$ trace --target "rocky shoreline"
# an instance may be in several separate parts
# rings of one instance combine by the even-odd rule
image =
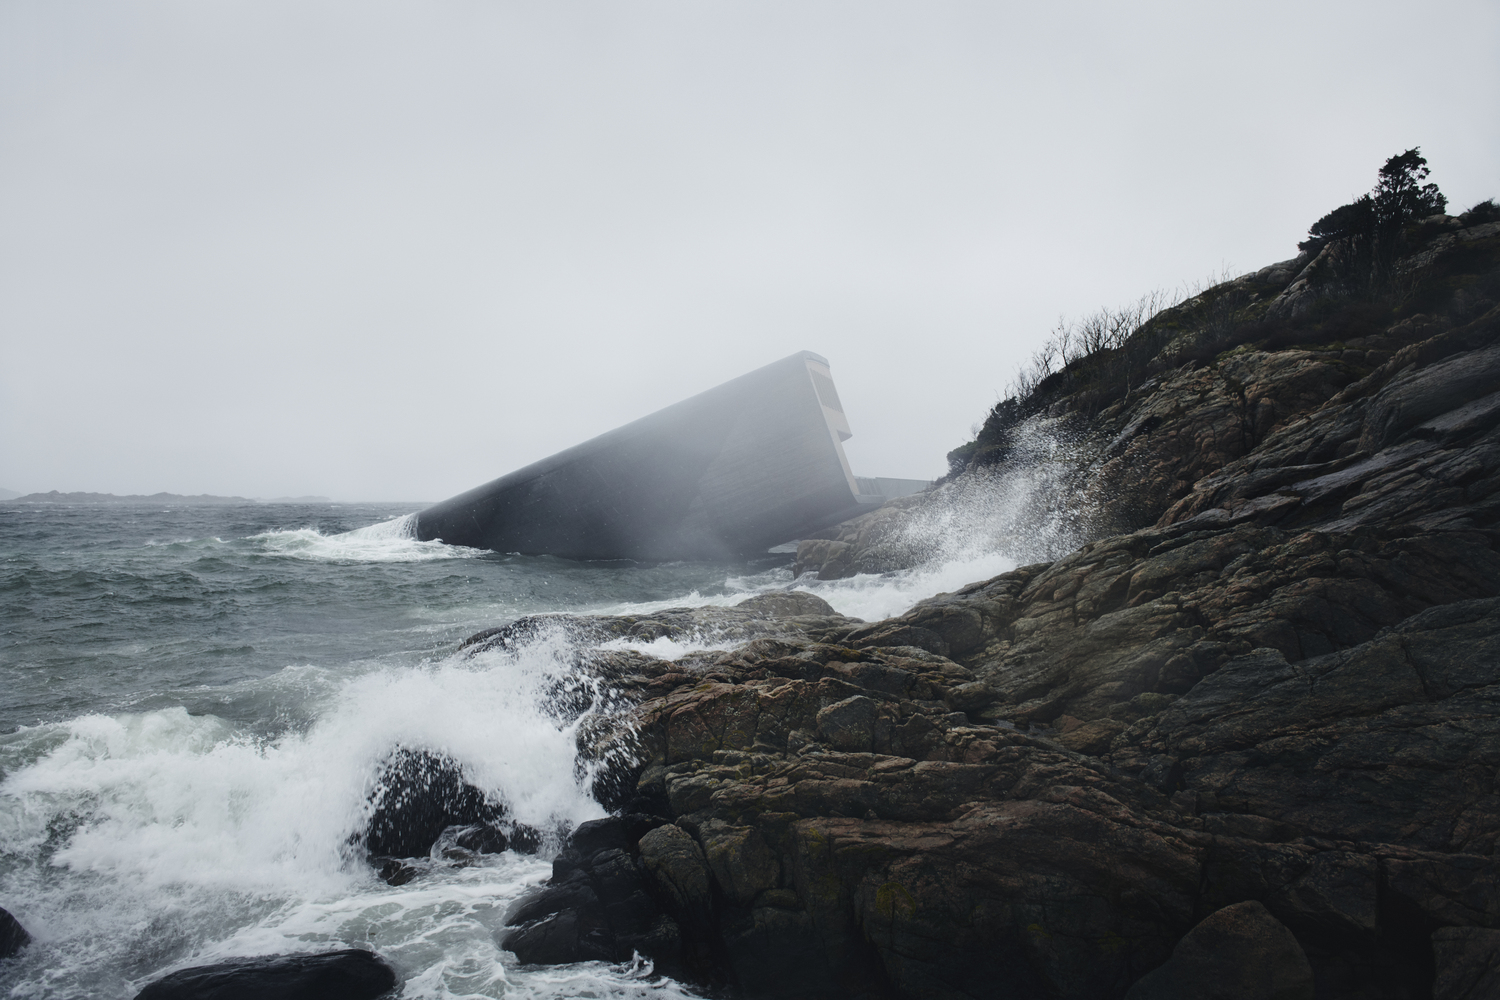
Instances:
[[[601,667],[632,708],[618,731],[591,734],[589,750],[617,762],[599,793],[619,815],[587,829],[557,861],[551,885],[516,907],[505,943],[523,961],[620,960],[639,950],[673,971],[754,995],[850,997],[1478,997],[1495,995],[1500,966],[1500,311],[1493,300],[1500,228],[1491,224],[1448,240],[1468,255],[1431,279],[1448,290],[1433,312],[1377,318],[1284,347],[1248,342],[1169,370],[1098,417],[1072,451],[1095,499],[1078,507],[1109,531],[1063,556],[923,601],[902,617],[872,624],[839,618],[811,595],[788,594],[773,634],[754,634],[731,652]],[[987,470],[974,467],[945,486],[803,544],[798,569],[829,577],[902,566],[901,532]],[[700,611],[593,622],[600,634],[652,636],[710,626]],[[1293,267],[1249,277],[1274,316],[1308,287]],[[1037,420],[1068,421],[1066,399]]]
[[[763,595],[731,609],[680,609],[626,618],[528,617],[469,639],[468,651],[528,644],[561,629],[588,684],[557,693],[564,710],[585,719],[578,742],[611,816],[573,830],[548,883],[514,905],[499,943],[525,964],[651,958],[658,970],[740,996],[843,998],[1270,998],[1475,1000],[1500,995],[1500,322],[1500,223],[1440,216],[1415,227],[1403,298],[1379,308],[1338,299],[1317,276],[1331,267],[1328,247],[1213,289],[1159,320],[1168,333],[1150,378],[1111,400],[1072,372],[1041,386],[1028,412],[996,410],[962,471],[943,484],[802,543],[796,569],[826,578],[916,566],[964,502],[1047,461],[1040,487],[1009,506],[1057,513],[1046,557],[872,624],[843,617],[809,592]],[[392,885],[417,877],[396,855],[442,831],[445,856],[536,845],[441,758],[410,756],[394,764],[361,848]],[[616,640],[710,636],[722,647],[666,661],[622,649]]]

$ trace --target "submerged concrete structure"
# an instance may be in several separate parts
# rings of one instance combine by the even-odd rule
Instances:
[[[927,484],[908,480],[855,479],[841,446],[851,435],[825,358],[802,351],[423,510],[417,516],[418,538],[505,552],[557,555],[570,558],[661,560],[719,558],[759,552],[867,510],[888,498],[879,488],[898,496]]]

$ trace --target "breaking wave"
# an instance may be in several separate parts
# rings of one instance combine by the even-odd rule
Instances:
[[[1093,535],[1095,510],[1092,498],[1078,487],[1078,470],[1088,463],[1080,445],[1058,429],[1055,421],[1042,418],[1025,423],[1011,432],[1011,455],[1001,464],[972,470],[928,495],[929,500],[903,521],[892,542],[917,567],[969,562],[993,554],[1001,554],[1018,565],[1056,559],[1086,542]]]
[[[0,787],[0,861],[6,872],[6,903],[43,946],[22,953],[14,996],[127,994],[167,967],[198,964],[231,956],[361,946],[379,949],[407,979],[407,996],[577,996],[578,969],[529,974],[503,965],[494,942],[508,904],[550,871],[541,858],[501,852],[470,868],[437,867],[420,881],[395,890],[379,881],[348,845],[367,818],[374,784],[394,747],[431,749],[460,763],[466,779],[504,803],[512,819],[554,835],[604,812],[588,793],[592,769],[577,756],[577,730],[584,718],[553,704],[560,684],[573,681],[571,651],[555,638],[518,651],[456,656],[414,667],[377,669],[347,680],[328,695],[322,712],[307,730],[264,739],[214,715],[191,715],[181,707],[132,714],[83,716],[65,723],[27,728],[3,738],[0,754],[9,773]],[[639,970],[601,966],[585,973],[607,995],[628,996],[647,989]]]
[[[439,541],[419,541],[416,535],[416,514],[409,514],[342,533],[325,534],[313,528],[273,530],[250,536],[250,541],[259,542],[267,555],[334,563],[383,562],[401,563],[481,557],[490,554],[485,550],[449,545]]]
[[[39,567],[18,564],[39,622],[64,616],[97,632],[96,645],[63,652],[50,631],[31,630],[12,683],[36,676],[20,719],[68,719],[0,734],[0,904],[15,913],[38,942],[6,965],[3,989],[15,997],[126,996],[166,970],[246,955],[372,946],[397,966],[407,997],[691,997],[693,993],[637,964],[520,969],[495,944],[509,904],[550,874],[545,855],[493,854],[463,869],[435,862],[415,881],[393,889],[350,852],[386,763],[396,748],[429,750],[457,762],[468,781],[505,804],[511,820],[554,835],[603,812],[589,794],[593,765],[579,756],[578,737],[608,693],[586,691],[564,632],[550,632],[524,649],[444,654],[465,634],[541,611],[626,614],[687,606],[733,605],[758,593],[809,590],[844,615],[871,621],[899,614],[921,599],[1066,551],[1081,542],[1088,511],[1067,496],[1068,449],[1039,432],[1027,462],[959,480],[930,495],[886,538],[901,568],[832,581],[794,580],[788,566],[593,565],[536,557],[511,557],[416,539],[413,514],[338,533],[347,521],[291,528],[266,511],[250,530],[224,512],[170,512],[125,546],[129,521],[100,518],[94,550],[62,536]],[[666,660],[727,645],[704,635],[614,644]],[[459,568],[382,565],[472,560]]]

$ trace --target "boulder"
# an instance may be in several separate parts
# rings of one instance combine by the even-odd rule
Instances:
[[[277,1000],[374,1000],[395,990],[399,979],[391,966],[373,952],[351,949],[317,954],[264,956],[178,970],[150,984],[138,993],[135,1000],[266,1000],[273,997]]]
[[[1126,994],[1127,1000],[1314,1000],[1313,975],[1307,957],[1291,932],[1271,915],[1260,902],[1248,901],[1220,909],[1194,927],[1176,946],[1169,961],[1143,977]]]
[[[576,873],[573,877],[552,881],[543,892],[530,895],[514,906],[506,915],[507,930],[499,939],[499,946],[514,953],[522,964],[557,964],[584,961],[619,961],[626,958],[609,925],[601,904],[586,873]]]
[[[735,610],[754,614],[771,619],[812,616],[830,617],[838,614],[825,600],[809,592],[793,590],[760,594],[733,605]]]
[[[461,765],[450,757],[432,751],[398,748],[385,764],[370,799],[374,808],[361,838],[365,850],[379,866],[386,866],[388,859],[426,857],[446,832],[450,834],[451,846],[481,853],[493,853],[510,848],[530,854],[539,845],[540,837],[532,829],[505,824],[506,807],[464,779]]]
[[[660,894],[664,896],[676,912],[684,916],[708,913],[711,903],[709,889],[709,872],[702,850],[690,834],[676,826],[663,824],[642,837],[640,843],[640,857]]]
[[[0,908],[0,960],[14,956],[32,940],[29,934],[15,917],[5,909]]]
[[[500,943],[524,964],[550,964],[591,960],[626,961],[636,952],[652,957],[664,972],[680,972],[683,966],[683,943],[679,924],[663,909],[637,845],[665,821],[649,815],[627,814],[581,824],[553,864],[553,875],[547,884],[519,899],[507,913]]]
[[[398,859],[391,858],[387,859],[376,858],[371,859],[372,863],[378,863],[377,876],[391,886],[399,886],[410,882],[420,874],[417,868]]]

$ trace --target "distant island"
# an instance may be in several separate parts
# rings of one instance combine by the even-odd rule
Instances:
[[[285,504],[308,504],[333,503],[332,499],[324,496],[279,497],[271,499],[208,495],[182,495],[165,492],[148,495],[117,495],[105,493],[83,492],[63,493],[55,490],[45,493],[33,493],[22,496],[13,495],[2,502],[20,503],[105,504],[140,505],[165,503],[183,505]]]

